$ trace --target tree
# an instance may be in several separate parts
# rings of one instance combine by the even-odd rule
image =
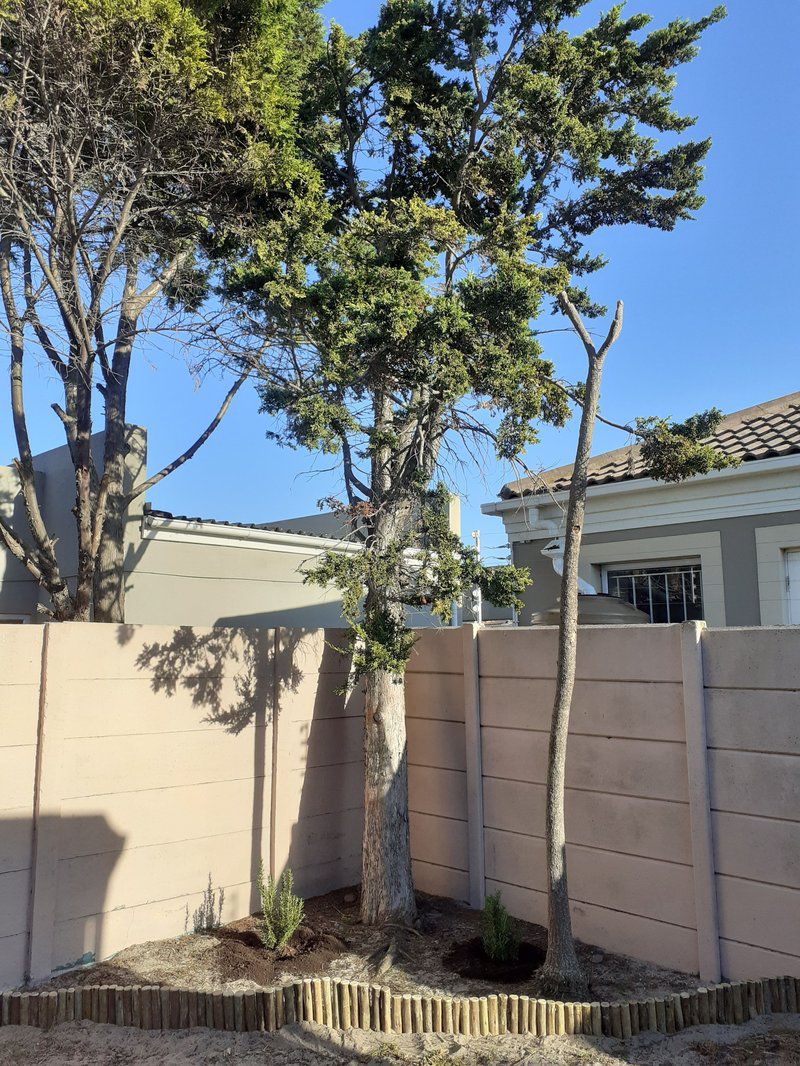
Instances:
[[[566,513],[555,692],[548,753],[545,832],[548,893],[548,933],[546,958],[541,973],[544,985],[554,991],[580,993],[585,987],[585,979],[575,951],[569,905],[564,807],[568,729],[576,670],[579,613],[578,570],[594,424],[598,417],[602,374],[605,358],[622,331],[623,303],[618,301],[612,325],[599,349],[566,292],[559,294],[559,305],[583,344],[589,368],[585,385],[579,392],[581,416]],[[678,425],[661,418],[639,418],[634,426],[617,426],[640,439],[649,475],[662,480],[677,481],[696,474],[727,468],[736,462],[702,440],[715,429],[723,415],[713,408]]]
[[[16,465],[29,526],[27,538],[0,519],[0,542],[23,564],[48,595],[55,619],[122,621],[124,616],[123,537],[125,515],[132,498],[124,485],[127,386],[133,357],[168,335],[186,349],[218,347],[224,342],[225,320],[219,309],[207,309],[214,250],[247,225],[249,215],[282,209],[303,194],[303,172],[293,148],[299,77],[317,42],[318,28],[313,6],[305,0],[246,0],[223,6],[211,0],[0,0],[0,296],[10,347],[11,410],[18,451]],[[69,588],[37,492],[23,389],[23,369],[40,360],[50,365],[63,392],[63,402],[52,405],[62,424],[74,468],[77,560],[66,567],[78,576]],[[139,495],[192,457],[217,426],[245,378],[239,374],[210,425],[184,453],[133,491]],[[103,399],[104,451],[99,462],[91,452],[95,389]]]
[[[258,250],[230,271],[230,289],[265,332],[275,332],[261,390],[264,411],[284,418],[284,440],[340,456],[345,498],[338,502],[364,544],[361,553],[325,556],[311,579],[339,586],[355,640],[355,663],[366,685],[365,791],[362,920],[409,920],[415,911],[408,841],[406,749],[402,676],[414,640],[404,618],[404,607],[425,602],[445,618],[464,584],[490,581],[475,556],[444,531],[434,487],[449,463],[486,441],[511,460],[536,440],[535,421],[563,422],[569,408],[531,323],[565,285],[572,301],[589,315],[602,313],[576,283],[604,263],[585,249],[585,239],[602,227],[633,222],[669,231],[703,202],[697,191],[708,142],[676,143],[660,152],[654,134],[684,132],[692,123],[672,110],[673,69],[693,56],[702,30],[722,16],[721,8],[695,23],[679,20],[643,36],[647,15],[624,19],[618,5],[585,32],[570,34],[567,21],[586,5],[580,0],[442,0],[387,0],[375,28],[353,40],[334,26],[316,77],[328,141],[317,146],[329,204],[316,235],[288,265]],[[495,602],[513,602],[527,576],[513,569],[497,572],[502,589],[485,590]],[[422,554],[409,551],[422,538]]]

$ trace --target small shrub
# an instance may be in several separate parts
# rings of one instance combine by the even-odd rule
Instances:
[[[304,914],[303,899],[293,893],[293,876],[289,868],[277,882],[270,876],[265,879],[263,861],[259,865],[258,886],[263,912],[260,933],[263,942],[268,949],[279,950],[287,944],[303,920]]]
[[[496,962],[509,962],[517,959],[519,951],[519,938],[516,926],[500,898],[499,891],[487,897],[484,907],[482,925],[482,940],[483,948],[487,956]]]
[[[219,927],[221,923],[224,900],[224,888],[219,887],[219,898],[217,903],[216,894],[212,885],[211,873],[209,873],[208,886],[203,895],[203,900],[200,907],[193,913],[193,927],[196,934],[209,932]],[[188,924],[188,904],[187,906],[187,926]]]

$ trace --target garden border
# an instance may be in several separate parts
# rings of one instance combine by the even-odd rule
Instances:
[[[608,1036],[626,1039],[648,1030],[670,1035],[692,1026],[707,1024],[741,1024],[766,1013],[798,1013],[800,978],[787,977],[722,983],[657,998],[617,1002],[564,1002],[502,993],[478,997],[458,997],[395,993],[385,986],[328,978],[306,978],[273,988],[225,993],[156,986],[89,985],[43,991],[17,991],[0,993],[0,1024],[49,1027],[62,1022],[87,1020],[154,1030],[182,1030],[199,1027],[238,1032],[275,1031],[283,1026],[308,1019],[335,1030],[362,1029],[388,1034],[425,1032],[481,1036],[507,1034]]]

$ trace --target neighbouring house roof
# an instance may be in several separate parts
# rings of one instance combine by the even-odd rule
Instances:
[[[263,523],[246,523],[201,517],[181,515],[158,509],[145,505],[145,516],[189,523],[256,530],[308,537],[328,539],[332,541],[340,541],[347,538],[327,532],[316,530],[305,530],[292,527]]]
[[[726,416],[715,431],[706,441],[724,453],[745,462],[800,452],[800,391],[735,412]],[[647,476],[639,445],[629,445],[595,456],[589,461],[588,486],[639,479]],[[573,466],[569,464],[543,472],[539,476],[516,479],[504,485],[499,494],[503,499],[565,490],[569,488]]]

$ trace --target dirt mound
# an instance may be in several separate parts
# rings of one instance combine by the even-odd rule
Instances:
[[[213,954],[213,963],[223,981],[248,980],[260,985],[271,986],[282,973],[317,974],[325,972],[331,961],[347,949],[346,941],[331,933],[318,931],[307,925],[300,926],[287,946],[277,951],[266,949],[257,931],[253,928],[251,918],[215,930],[213,935],[218,941]]]
[[[527,942],[520,943],[517,958],[513,961],[499,962],[490,958],[484,950],[481,938],[477,937],[457,944],[443,958],[443,963],[464,978],[485,980],[501,984],[511,984],[526,980],[544,963],[545,949],[540,945]]]

